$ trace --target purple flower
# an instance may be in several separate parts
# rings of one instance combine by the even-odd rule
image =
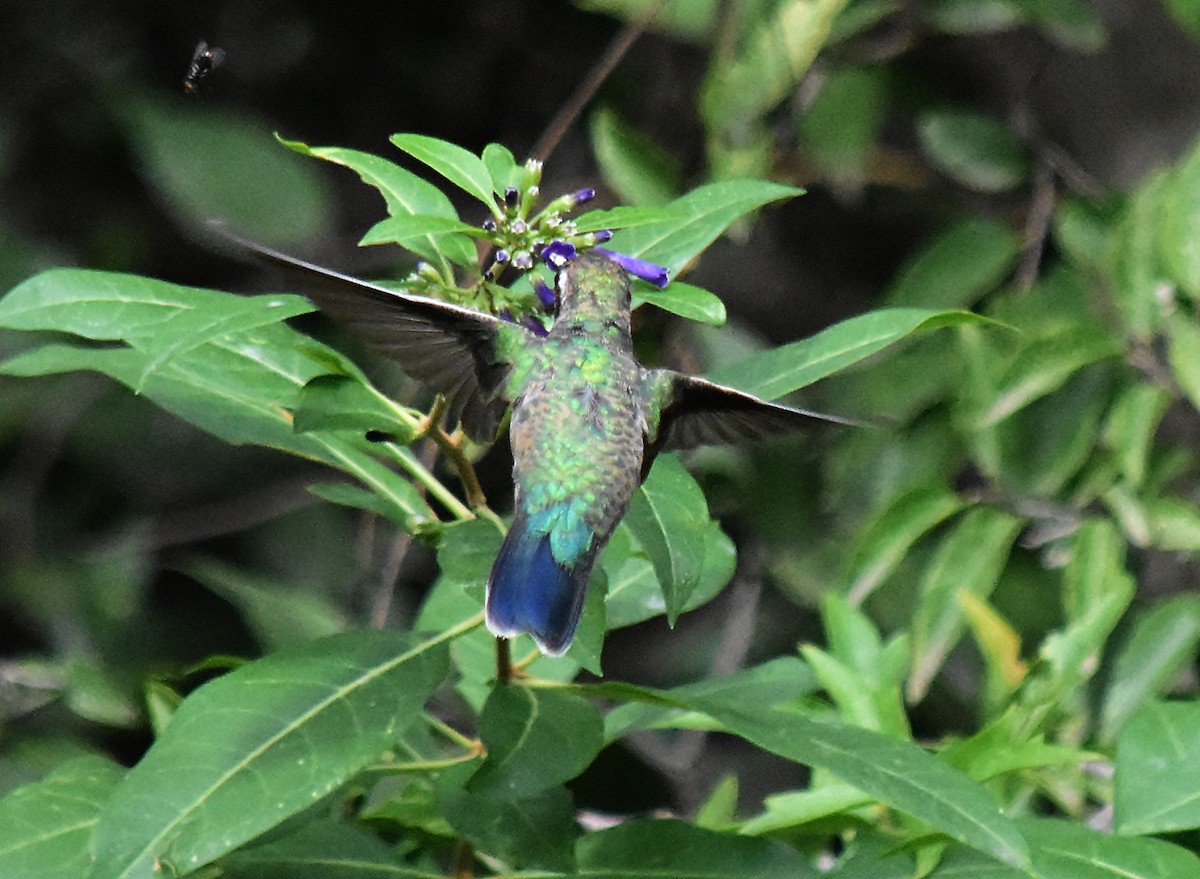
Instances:
[[[538,319],[531,315],[526,315],[521,319],[521,324],[539,337],[544,337],[548,335],[548,331],[544,325]]]
[[[610,230],[603,229],[593,232],[591,236],[595,244],[598,244],[610,240],[613,236],[613,232]]]
[[[576,247],[568,242],[556,239],[545,246],[541,253],[541,258],[548,267],[557,271],[566,263],[574,259],[577,255]]]
[[[554,307],[556,300],[556,295],[553,289],[539,278],[534,278],[532,283],[534,291],[540,303],[545,309],[550,310]]]
[[[487,218],[482,222],[482,227],[485,231],[492,232],[496,230],[497,226],[496,221],[492,218]]]
[[[595,247],[593,250],[610,258],[628,272],[653,284],[660,289],[664,288],[669,282],[669,270],[665,267],[601,247]]]
[[[504,194],[504,200],[506,205],[510,208],[515,208],[519,202],[519,191],[514,187],[506,187]]]
[[[589,187],[578,189],[572,196],[573,206],[578,206],[590,201],[595,197],[596,193],[594,189]]]

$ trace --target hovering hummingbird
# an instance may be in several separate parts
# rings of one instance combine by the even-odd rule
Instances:
[[[506,410],[512,409],[509,434],[514,462],[515,514],[486,583],[486,625],[493,634],[507,639],[528,632],[546,655],[560,655],[569,647],[580,618],[590,572],[599,553],[621,519],[660,451],[750,440],[811,426],[813,420],[854,423],[837,417],[772,403],[741,391],[667,369],[645,369],[634,356],[631,335],[631,277],[608,256],[586,251],[561,267],[556,276],[557,316],[544,337],[520,324],[430,298],[401,293],[242,240],[266,259],[317,277],[304,291],[318,307],[392,358],[410,375],[445,395],[450,410],[470,438],[482,444],[494,440]]]

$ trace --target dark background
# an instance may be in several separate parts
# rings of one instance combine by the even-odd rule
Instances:
[[[421,132],[476,149],[497,140],[524,156],[621,26],[615,19],[544,0],[383,4],[51,2],[0,1],[0,291],[45,267],[71,265],[144,274],[180,283],[243,291],[269,289],[273,280],[214,246],[195,211],[182,208],[166,178],[171,162],[149,156],[146,113],[186,126],[238,127],[302,169],[314,197],[296,209],[267,207],[252,235],[361,274],[404,270],[403,254],[355,251],[354,241],[384,213],[378,194],[344,170],[289,154],[270,133],[315,144],[351,147],[401,160],[386,138],[395,131]],[[400,553],[394,535],[350,512],[316,504],[304,486],[324,476],[312,466],[265,450],[226,447],[96,375],[0,382],[0,658],[94,650],[76,623],[80,614],[107,614],[129,678],[176,672],[214,653],[252,654],[257,645],[225,602],[177,571],[180,560],[204,553],[332,597],[358,625],[377,611]],[[1091,52],[1065,47],[1030,29],[954,38],[913,29],[903,14],[846,51],[891,53],[901,75],[898,105],[945,99],[1015,121],[1062,150],[1090,187],[1127,189],[1190,145],[1200,118],[1200,54],[1154,0],[1106,0],[1092,4],[1108,28],[1108,46]],[[912,249],[959,211],[986,213],[1020,228],[1030,200],[1025,190],[984,202],[913,160],[900,175],[849,196],[834,194],[800,159],[781,168],[778,177],[810,188],[807,196],[766,212],[745,241],[717,243],[688,279],[723,296],[734,322],[776,343],[799,338],[871,305]],[[658,683],[686,679],[742,655],[783,650],[818,631],[812,616],[760,584],[753,521],[735,506],[746,486],[717,485],[710,502],[743,547],[739,579],[714,606],[683,621],[671,637],[661,621],[612,637],[604,656],[608,673]],[[707,62],[705,48],[646,33],[617,69],[592,106],[608,106],[673,154],[689,184],[705,180],[704,134],[694,107]],[[581,121],[569,131],[547,165],[545,192],[597,185],[602,206],[611,205]],[[436,570],[428,551],[405,550],[389,619],[407,620]],[[641,314],[639,328],[667,360],[702,369],[678,321],[661,314]],[[181,82],[200,38],[228,54],[197,95],[185,94]],[[700,753],[683,746],[673,757],[650,755],[662,771],[691,778],[675,788],[679,801],[711,786],[694,772]],[[144,583],[139,606],[94,606],[88,577]],[[85,733],[126,759],[136,758],[147,734],[99,724]],[[0,752],[15,741],[27,707],[0,684]],[[915,156],[912,127],[901,111],[884,129],[891,156]],[[482,466],[495,506],[505,508],[507,462],[500,448]],[[731,619],[753,628],[757,607],[766,619],[727,656],[714,646]],[[216,153],[189,184],[218,191],[230,158]],[[29,343],[10,333],[0,336],[0,356]],[[707,775],[728,765],[718,742]]]

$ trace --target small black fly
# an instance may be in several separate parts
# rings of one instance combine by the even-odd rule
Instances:
[[[197,45],[183,82],[183,89],[187,94],[197,94],[202,81],[224,60],[225,54],[224,50],[216,47],[211,47],[202,39]]]

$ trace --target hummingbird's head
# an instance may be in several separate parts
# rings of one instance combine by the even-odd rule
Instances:
[[[559,270],[556,280],[558,307],[557,322],[565,319],[573,321],[588,320],[618,320],[625,328],[629,325],[632,292],[630,275],[619,265],[607,256],[589,252],[581,254]]]

